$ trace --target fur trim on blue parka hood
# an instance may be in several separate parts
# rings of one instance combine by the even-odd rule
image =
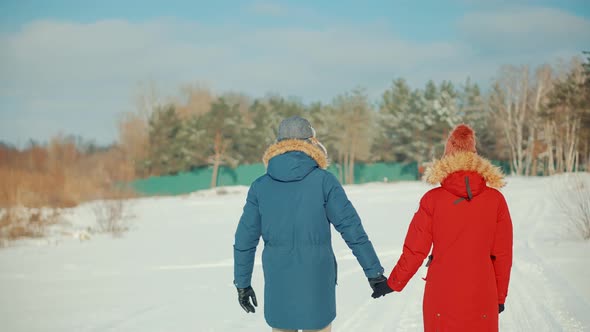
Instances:
[[[323,149],[315,145],[311,142],[293,139],[294,140],[284,140],[270,146],[266,151],[263,158],[264,163],[267,167],[267,173],[274,179],[285,182],[298,181],[304,178],[314,169],[318,167],[326,169],[328,165],[327,157]]]

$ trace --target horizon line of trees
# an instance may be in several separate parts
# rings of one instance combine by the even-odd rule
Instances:
[[[371,103],[365,90],[358,88],[338,95],[329,103],[314,102],[305,104],[301,100],[274,95],[257,98],[234,92],[216,96],[209,89],[196,85],[187,85],[181,89],[179,98],[163,102],[153,83],[144,86],[137,100],[137,111],[126,114],[119,126],[119,140],[114,146],[102,147],[77,139],[79,147],[86,155],[112,149],[121,149],[122,162],[128,164],[137,177],[174,174],[201,167],[213,167],[211,187],[215,187],[219,167],[259,163],[266,148],[275,141],[278,125],[283,118],[298,115],[308,118],[316,130],[319,139],[327,148],[331,162],[337,166],[342,183],[354,183],[354,167],[355,163],[396,162],[416,162],[420,165],[442,155],[449,131],[458,123],[467,123],[476,130],[478,152],[487,159],[509,161],[512,175],[544,175],[590,169],[590,56],[585,52],[586,59],[573,58],[569,62],[556,65],[526,66],[502,66],[489,90],[484,92],[468,78],[458,87],[449,81],[435,82],[430,80],[423,87],[411,88],[404,78],[396,78],[376,103]],[[0,150],[15,149],[0,143]]]

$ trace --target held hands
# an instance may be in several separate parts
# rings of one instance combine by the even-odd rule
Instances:
[[[238,299],[239,303],[244,310],[248,313],[251,313],[249,312],[255,313],[255,308],[253,307],[257,307],[257,301],[255,293],[252,287],[248,286],[247,288],[237,288],[238,294]],[[250,302],[250,298],[252,298],[252,303]]]
[[[372,278],[368,278],[369,283],[373,291],[373,292],[371,296],[375,299],[390,293],[394,291],[388,286],[387,282],[387,278],[382,275],[377,276],[379,277]]]

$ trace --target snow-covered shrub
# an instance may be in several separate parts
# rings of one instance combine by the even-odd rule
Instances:
[[[123,232],[128,230],[127,222],[130,218],[130,216],[127,212],[127,206],[125,200],[106,200],[97,202],[96,203],[93,208],[93,212],[96,218],[97,227],[98,232],[105,233],[110,233],[114,236],[121,236]]]
[[[590,240],[590,174],[586,173],[568,174],[563,177],[563,189],[557,195],[557,201],[563,214],[567,217],[569,229],[586,240]]]

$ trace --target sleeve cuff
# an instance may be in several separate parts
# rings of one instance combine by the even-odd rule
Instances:
[[[233,283],[236,288],[246,288],[250,286],[250,283],[246,284],[247,283],[239,283],[235,280],[234,279]]]
[[[393,290],[397,292],[401,292],[405,286],[403,283],[394,279],[391,278],[387,280],[387,282],[388,286]]]

